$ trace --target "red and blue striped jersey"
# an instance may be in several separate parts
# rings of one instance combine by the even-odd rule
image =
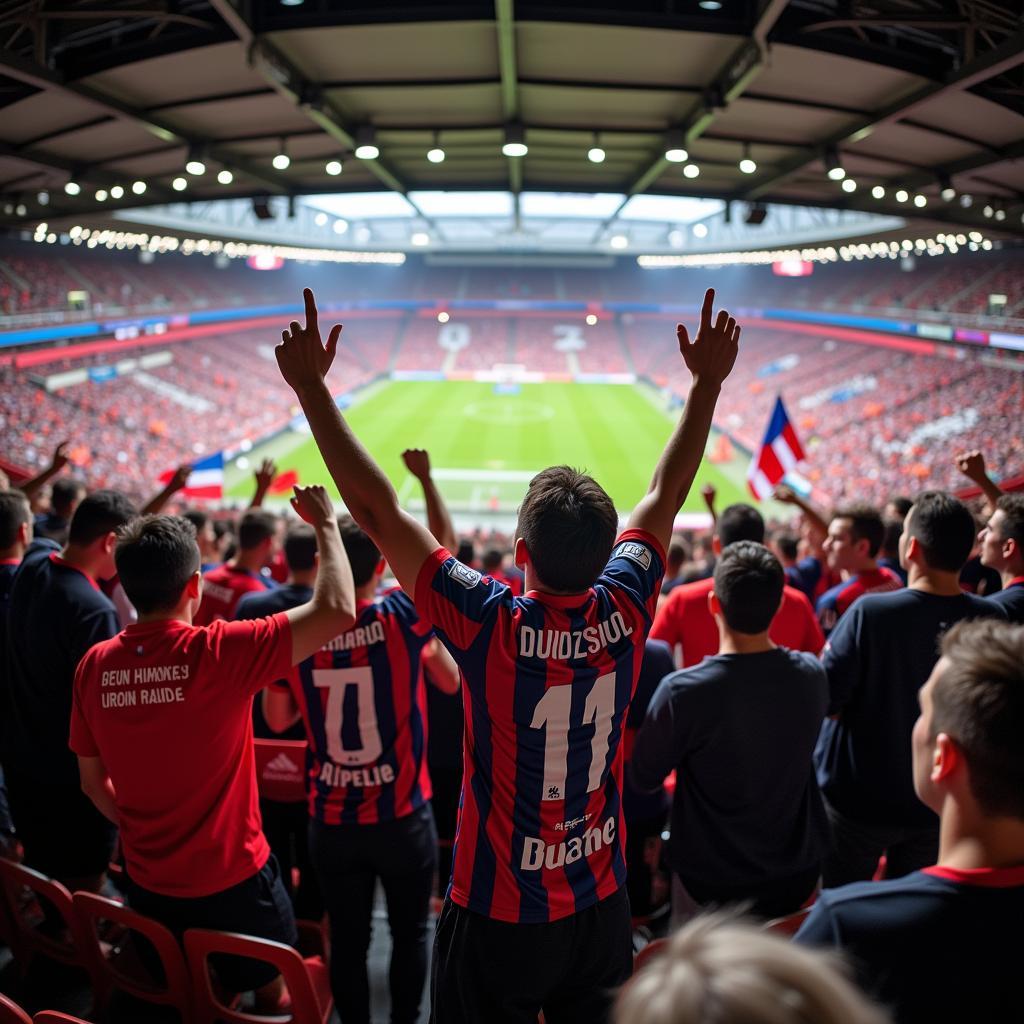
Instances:
[[[628,531],[619,538],[603,574],[588,592],[564,597],[532,591],[517,599],[508,587],[462,564],[443,548],[434,552],[421,568],[416,587],[416,608],[434,627],[462,671],[465,714],[463,787],[449,896],[458,905],[497,920],[522,923],[549,922],[577,913],[618,891],[625,881],[625,840],[622,807],[623,734],[626,715],[635,689],[664,569],[664,554],[658,540],[643,531]]]
[[[376,602],[359,602],[355,625],[301,663],[286,680],[301,710],[309,744],[308,787],[310,816],[325,824],[373,824],[403,817],[420,808],[432,796],[426,758],[427,742],[426,696],[420,662],[422,651],[434,633],[419,617],[408,595],[395,590]]]

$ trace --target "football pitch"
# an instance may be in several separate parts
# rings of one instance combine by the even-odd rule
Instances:
[[[679,413],[667,411],[662,396],[643,385],[559,383],[526,383],[507,394],[492,383],[468,381],[393,381],[370,386],[345,412],[346,419],[391,479],[405,508],[422,510],[421,488],[403,465],[400,452],[413,446],[429,450],[435,480],[450,508],[465,515],[513,514],[533,474],[551,464],[565,463],[590,473],[607,489],[620,513],[627,514],[647,490],[651,473]],[[276,458],[279,473],[296,472],[299,484],[325,483],[335,492],[316,445],[308,433],[290,431],[250,451],[242,463],[228,466],[226,483],[229,496],[241,499],[251,493],[251,467],[266,455]],[[719,508],[746,497],[741,460],[716,465],[704,460],[683,511],[704,512],[700,486],[710,481],[717,489]]]

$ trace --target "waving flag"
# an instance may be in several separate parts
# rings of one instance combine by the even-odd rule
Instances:
[[[747,475],[748,485],[755,498],[763,500],[771,496],[773,488],[806,457],[803,449],[791,423],[781,398],[778,397],[762,443],[752,459]]]
[[[184,488],[179,493],[186,498],[214,500],[220,500],[223,496],[224,468],[223,454],[219,452],[214,455],[193,464],[192,471]],[[166,485],[174,475],[175,470],[169,470],[160,475],[160,483]]]

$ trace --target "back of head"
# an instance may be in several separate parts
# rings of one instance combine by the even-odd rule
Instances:
[[[782,532],[774,535],[773,542],[782,557],[790,561],[794,561],[798,558],[799,539],[796,535],[788,532]]]
[[[834,512],[833,519],[845,519],[850,522],[850,533],[853,543],[864,540],[868,542],[867,553],[869,557],[874,558],[878,553],[884,538],[885,527],[881,515],[878,510],[867,504],[854,504],[842,508]]]
[[[344,547],[352,569],[354,583],[356,587],[361,587],[373,579],[381,559],[381,552],[369,536],[350,515],[338,516],[338,525]]]
[[[943,637],[942,654],[947,661],[946,670],[937,676],[932,695],[931,740],[941,733],[949,735],[965,753],[972,793],[982,812],[988,817],[1009,817],[1024,820],[1024,723],[1024,626],[985,619],[958,623]]]
[[[953,496],[941,491],[927,491],[919,495],[908,515],[905,529],[908,539],[915,539],[920,548],[924,562],[931,569],[953,573],[958,573],[967,561],[974,544],[976,531],[974,519],[969,510],[963,503]]]
[[[669,939],[666,949],[624,986],[615,1004],[614,1024],[883,1024],[888,1018],[846,979],[841,961],[829,953],[798,946],[782,938],[720,913],[697,917]]]
[[[906,496],[895,496],[889,499],[886,507],[887,512],[902,520],[910,510],[914,503],[912,499]]]
[[[882,544],[880,549],[883,556],[891,558],[898,559],[899,551],[899,541],[903,531],[903,519],[889,519],[884,521],[884,530]]]
[[[618,529],[618,516],[610,497],[594,479],[566,465],[547,468],[532,479],[519,511],[517,536],[523,540],[533,568],[541,583],[552,590],[573,593],[584,591],[594,584],[609,559]]]
[[[311,570],[316,563],[317,547],[316,532],[312,526],[304,522],[292,525],[288,528],[283,545],[284,554],[287,565],[291,572],[302,572]]]
[[[162,515],[148,515],[134,518],[119,531],[115,558],[119,579],[129,599],[139,613],[144,615],[174,610],[178,604],[185,586],[201,565],[194,526],[182,517]]]
[[[666,579],[672,579],[679,574],[683,566],[689,559],[689,549],[685,542],[678,538],[674,538],[670,544],[666,556]]]
[[[209,515],[201,510],[188,510],[182,513],[182,517],[191,522],[198,536],[209,520]]]
[[[279,520],[273,513],[260,509],[247,509],[242,517],[238,529],[238,543],[241,550],[251,550],[258,547],[266,541],[276,536]]]
[[[458,549],[456,554],[457,560],[467,565],[472,566],[476,560],[475,548],[472,540],[468,538],[462,538],[459,542]]]
[[[504,559],[504,553],[500,550],[496,548],[489,548],[484,554],[481,563],[482,568],[485,574],[489,574],[501,569]]]
[[[74,477],[60,477],[52,483],[50,493],[50,501],[51,509],[54,514],[66,519],[70,518],[79,502],[83,497],[86,491],[86,487],[83,481]]]
[[[719,514],[715,528],[715,532],[723,549],[738,541],[752,541],[762,545],[765,537],[765,524],[760,512],[748,504],[738,503],[727,507]]]
[[[136,510],[132,502],[122,493],[112,490],[99,490],[85,497],[78,506],[71,520],[68,539],[70,544],[77,546],[88,546],[111,532],[118,530],[136,514]]]
[[[776,557],[762,544],[749,541],[739,541],[724,548],[715,566],[713,577],[713,589],[721,607],[722,615],[728,627],[736,632],[752,635],[761,633],[768,629],[781,601],[785,580],[784,570]]]
[[[1003,494],[999,499],[995,508],[1002,513],[1002,522],[999,532],[1001,541],[1014,540],[1020,553],[1024,553],[1024,493]]]
[[[0,491],[0,549],[6,549],[11,547],[17,542],[20,528],[32,521],[32,516],[30,504],[27,498],[21,491],[15,490]]]

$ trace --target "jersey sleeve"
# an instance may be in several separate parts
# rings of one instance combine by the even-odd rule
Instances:
[[[90,658],[86,657],[79,664],[76,670],[73,689],[69,742],[70,749],[76,754],[85,757],[99,757],[99,750],[85,716],[82,705],[82,690],[89,671]]]
[[[829,691],[828,715],[839,714],[852,698],[860,681],[861,669],[861,634],[863,619],[863,603],[859,602],[840,621],[829,637],[822,654],[822,661],[828,677]]]
[[[291,628],[286,613],[281,612],[268,617],[250,620],[230,621],[219,620],[207,628],[207,640],[216,671],[226,684],[233,686],[243,695],[251,695],[277,680],[288,676],[292,666],[292,645]]]
[[[617,540],[610,559],[598,582],[612,590],[624,592],[635,606],[644,620],[645,632],[650,630],[655,614],[657,599],[664,576],[665,554],[661,544],[653,535],[641,530],[626,530]]]
[[[512,600],[509,588],[458,561],[447,549],[439,548],[427,558],[420,570],[416,586],[415,607],[420,616],[435,628],[449,648],[465,651],[471,647],[485,625],[497,615],[503,602]]]
[[[384,602],[389,612],[400,622],[403,627],[425,643],[433,636],[433,628],[430,622],[420,616],[412,599],[403,591],[399,589],[387,595]]]

